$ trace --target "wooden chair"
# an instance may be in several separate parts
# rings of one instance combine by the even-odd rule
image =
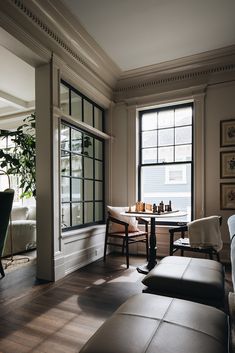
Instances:
[[[14,190],[10,189],[7,189],[7,190],[0,192],[0,273],[3,278],[5,275],[1,260],[5,242],[11,212],[13,202],[14,194]]]
[[[108,211],[108,215],[106,225],[105,243],[104,248],[104,255],[103,260],[106,261],[107,245],[117,246],[122,248],[122,253],[124,256],[124,250],[126,254],[126,264],[129,269],[129,244],[141,242],[146,244],[146,256],[148,261],[148,221],[141,218],[137,218],[144,223],[145,227],[145,231],[138,230],[138,231],[131,232],[128,230],[129,224],[119,219],[112,217]],[[122,225],[124,230],[120,232],[112,232],[111,227],[112,223]],[[121,239],[121,243],[115,242],[111,240],[115,238]]]
[[[170,237],[170,241],[169,254],[172,256],[176,251],[180,250],[181,252],[181,256],[184,256],[184,251],[188,251],[192,252],[203,253],[209,255],[209,259],[213,259],[214,254],[219,262],[220,260],[219,253],[212,247],[193,247],[190,245],[189,238],[185,236],[188,230],[188,226],[184,225],[179,227],[169,228]],[[219,217],[220,226],[222,223],[222,217]],[[174,240],[176,235],[178,239]]]

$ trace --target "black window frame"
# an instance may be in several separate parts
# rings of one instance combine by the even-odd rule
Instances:
[[[105,210],[105,144],[104,139],[84,129],[73,124],[62,118],[60,127],[65,126],[69,129],[69,149],[62,148],[62,141],[60,147],[60,161],[64,152],[69,158],[69,175],[63,175],[62,170],[60,170],[61,186],[63,185],[62,178],[69,178],[69,201],[62,201],[62,189],[61,192],[61,213],[62,211],[62,204],[69,204],[69,225],[63,224],[63,219],[61,219],[62,232],[72,231],[71,230],[83,228],[98,224],[104,224]],[[104,128],[104,110],[94,102],[64,81],[61,79],[61,84],[69,88],[69,113],[71,113],[71,92],[75,92],[92,105],[93,119],[93,128],[94,126],[94,108],[97,107],[102,113],[102,132]],[[82,200],[74,201],[72,195],[72,181],[76,179],[81,180],[82,188]],[[72,157],[77,155],[80,156],[82,161],[82,177],[74,176],[72,172]],[[75,225],[72,224],[72,204],[79,204],[82,208],[82,223]],[[82,149],[80,152],[73,150],[72,145],[72,130],[79,132],[82,137]],[[88,159],[92,160],[93,168],[93,177],[88,177],[84,176],[84,159]],[[92,181],[93,184],[92,191],[93,196],[91,200],[85,200],[84,195],[85,181]],[[92,138],[92,155],[90,156],[84,152],[84,136]],[[92,204],[93,212],[93,220],[85,223],[85,205]],[[95,207],[96,203],[102,203],[101,209],[102,215],[102,219],[96,221]],[[96,172],[95,165],[96,161],[103,163],[101,169],[102,171],[102,179],[96,178]],[[96,190],[95,186],[98,182],[102,184],[102,199],[96,199]],[[96,157],[96,145],[95,141],[100,141],[102,148],[101,158]],[[82,120],[84,122],[84,115]],[[62,212],[60,216],[63,216]]]
[[[189,103],[177,104],[169,105],[162,107],[158,107],[150,109],[140,110],[139,113],[139,149],[138,154],[139,158],[138,169],[138,200],[141,200],[142,191],[141,188],[141,171],[142,167],[149,166],[159,166],[176,165],[180,165],[191,164],[191,220],[194,219],[194,161],[194,106],[194,102]],[[192,138],[191,143],[192,147],[191,151],[192,155],[191,157],[191,161],[181,161],[167,162],[145,163],[142,162],[142,149],[143,151],[142,142],[142,116],[147,113],[153,113],[175,109],[185,108],[186,107],[192,107],[192,124],[189,125],[192,126]],[[174,149],[176,145],[175,142],[175,133],[174,136]],[[159,148],[157,140],[157,148]],[[176,127],[174,123],[174,129]],[[159,130],[158,126],[156,130]],[[174,160],[175,158],[175,152],[174,154]],[[188,124],[184,126],[189,126]],[[158,151],[157,154],[158,156]]]

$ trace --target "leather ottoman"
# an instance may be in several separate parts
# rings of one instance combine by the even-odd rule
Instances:
[[[161,295],[181,298],[223,308],[224,304],[224,270],[222,264],[214,260],[185,257],[171,256],[167,256],[160,261],[146,276],[141,282],[148,288],[143,291],[145,292],[159,294]]]
[[[198,303],[151,294],[138,294],[127,300],[98,330],[83,347],[79,353],[169,353],[228,353],[228,322],[227,315],[218,309]]]

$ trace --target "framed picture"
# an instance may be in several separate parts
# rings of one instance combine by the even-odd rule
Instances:
[[[222,151],[224,152],[220,152],[220,178],[234,178],[235,176],[235,151]]]
[[[220,146],[222,147],[226,147],[235,146],[235,119],[232,119],[228,120],[224,120],[220,121]]]
[[[222,210],[234,210],[235,208],[235,183],[221,183],[220,186],[220,198],[221,204],[220,206]]]

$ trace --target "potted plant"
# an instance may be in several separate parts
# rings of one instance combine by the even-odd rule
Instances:
[[[6,140],[10,138],[14,145],[13,147],[5,148],[0,150],[0,168],[5,170],[8,175],[18,175],[20,180],[20,184],[19,186],[22,190],[21,198],[26,197],[36,197],[36,144],[35,121],[35,114],[33,113],[27,117],[23,120],[23,124],[19,126],[16,130],[12,131],[8,130],[0,130],[0,139],[6,139]]]

